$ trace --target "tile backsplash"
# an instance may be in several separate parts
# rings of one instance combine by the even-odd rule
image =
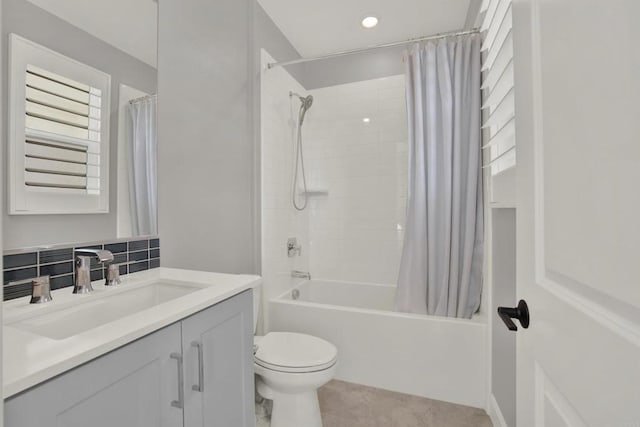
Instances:
[[[10,250],[4,252],[3,261],[3,271],[4,301],[30,295],[31,291],[31,279],[36,277],[50,275],[51,290],[73,286],[74,281],[73,250],[79,248],[106,249],[114,254],[114,264],[119,264],[120,274],[124,275],[153,268],[160,267],[160,243],[159,238],[137,238],[128,240],[110,241],[89,244],[83,243],[56,246],[55,248],[42,248]],[[91,261],[91,280],[97,280],[104,279],[104,268],[95,260]]]

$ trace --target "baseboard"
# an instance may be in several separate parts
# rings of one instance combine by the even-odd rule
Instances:
[[[488,405],[487,412],[492,422],[494,427],[509,427],[506,422],[498,404],[493,393],[491,393],[489,399]]]

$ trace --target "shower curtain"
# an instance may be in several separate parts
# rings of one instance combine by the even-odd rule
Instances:
[[[152,235],[157,234],[157,148],[156,125],[156,97],[151,97],[128,105],[128,162],[129,178],[131,223],[133,236]]]
[[[480,35],[474,34],[430,42],[423,46],[415,44],[405,56],[407,106],[409,129],[409,177],[406,224],[395,307],[400,311],[452,317],[470,318],[479,307],[482,287],[483,245],[483,209],[481,139]]]

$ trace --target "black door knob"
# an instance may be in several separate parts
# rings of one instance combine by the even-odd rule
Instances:
[[[498,307],[497,312],[500,317],[507,326],[509,330],[513,331],[517,331],[517,327],[512,319],[518,319],[520,323],[523,328],[528,328],[530,319],[529,316],[529,312],[527,304],[524,300],[520,300],[517,307],[513,308],[509,307]]]

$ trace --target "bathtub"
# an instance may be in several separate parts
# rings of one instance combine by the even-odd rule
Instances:
[[[469,320],[393,312],[395,285],[386,285],[319,280],[304,281],[304,282],[269,302],[269,330],[306,333],[320,337],[334,343],[338,349],[338,362],[337,379],[424,397],[477,407],[484,407],[487,381],[486,351],[487,341],[486,316],[478,315]],[[298,300],[291,296],[299,292]]]

